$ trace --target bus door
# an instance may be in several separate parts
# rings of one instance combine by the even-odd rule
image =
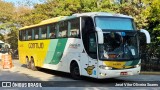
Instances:
[[[88,39],[88,51],[89,59],[88,57],[89,61],[89,67],[88,65],[89,70],[89,74],[92,78],[93,77],[97,78],[97,62],[98,64],[97,55],[97,46],[96,33],[94,32],[90,33],[89,32]]]
[[[82,37],[84,48],[84,49],[81,55],[81,60],[83,64],[84,66],[85,64],[84,69],[86,69],[81,71],[83,71],[83,75],[87,76],[96,77],[97,77],[97,60],[98,62],[97,57],[97,44],[96,35],[94,27],[93,19],[90,17],[82,17],[81,20],[82,18],[81,22],[82,30]]]
[[[88,59],[89,59],[88,55],[85,50],[84,48],[80,56],[81,69],[79,70],[81,70],[81,74],[85,76],[89,76],[88,72],[86,71],[88,71],[87,68],[89,66],[88,62],[89,63]]]
[[[82,70],[82,75],[94,77],[96,78],[97,76],[97,60],[98,62],[97,57],[97,46],[95,33],[89,33],[85,40],[86,40],[85,44],[84,45],[85,48],[81,54],[81,64],[84,70]]]

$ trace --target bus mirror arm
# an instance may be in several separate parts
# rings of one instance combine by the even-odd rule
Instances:
[[[103,32],[99,27],[96,27],[96,29],[98,37],[97,36],[98,40],[98,44],[103,44],[104,43]]]
[[[147,44],[151,43],[151,40],[150,35],[148,31],[144,29],[140,29],[140,33],[144,33],[146,37],[146,43],[149,43]]]

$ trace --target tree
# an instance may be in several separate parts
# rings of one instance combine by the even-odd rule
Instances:
[[[18,33],[17,28],[13,29],[12,29],[8,35],[7,41],[11,46],[12,49],[16,50],[18,47]]]
[[[149,21],[148,29],[150,30],[152,37],[152,41],[153,43],[152,44],[154,47],[153,51],[151,52],[159,56],[156,57],[160,57],[160,48],[159,44],[160,46],[160,41],[159,36],[160,38],[160,1],[159,0],[155,0],[151,2],[150,3],[150,7],[148,9],[150,13],[149,14],[148,20],[149,18],[148,23]]]
[[[25,13],[27,13],[27,9],[26,11],[25,9],[21,7],[17,9],[12,3],[10,3],[0,0],[0,13],[1,11],[0,16],[0,32],[1,30],[0,38],[1,40],[10,44],[12,48],[13,47],[15,49],[17,49],[18,37],[18,31],[17,31],[20,26],[20,22],[19,21],[21,20],[20,16],[21,16]],[[2,33],[2,31],[5,32],[7,33]],[[5,37],[6,36],[8,37]]]
[[[1,33],[0,36],[0,40],[4,41],[4,37]]]
[[[152,39],[156,42],[158,42],[156,37],[160,37],[160,36],[156,35],[159,33],[156,33],[160,28],[160,2],[159,0],[155,0],[151,2],[150,0],[120,0],[120,2],[115,2],[115,0],[46,0],[46,2],[42,4],[34,4],[34,7],[30,8],[28,6],[33,3],[29,0],[25,0],[25,5],[23,2],[22,6],[15,8],[12,3],[7,3],[1,0],[0,1],[0,6],[1,4],[0,11],[1,11],[0,16],[0,20],[1,24],[0,25],[1,30],[5,30],[7,29],[12,31],[8,34],[12,36],[9,37],[19,36],[18,35],[17,31],[19,27],[22,27],[28,25],[36,24],[42,21],[43,20],[59,16],[62,16],[71,15],[75,13],[90,12],[109,12],[120,13],[128,15],[131,15],[134,19],[138,28],[139,29],[143,28],[147,29],[152,33],[153,37]],[[8,40],[9,42],[12,40]]]
[[[9,30],[10,26],[12,23],[12,16],[14,12],[13,13],[14,9],[14,5],[13,7],[12,3],[8,3],[0,0],[0,7],[1,5],[0,9],[0,13],[1,11],[0,16],[0,29],[1,31],[8,30]]]
[[[14,9],[14,7],[12,3],[8,3],[0,0],[0,7],[1,5],[0,9],[0,13],[1,11],[0,16],[0,22],[3,23],[10,21],[12,18],[13,13]]]

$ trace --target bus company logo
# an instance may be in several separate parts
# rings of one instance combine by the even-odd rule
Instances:
[[[113,66],[121,66],[121,63],[113,63]]]
[[[93,71],[93,69],[96,67],[93,65],[91,66],[89,66],[86,68],[85,69],[89,75],[92,75]]]
[[[73,48],[76,49],[81,46],[79,45],[81,44],[71,44],[70,43],[69,48]]]
[[[28,46],[28,48],[44,48],[44,43],[29,43]]]

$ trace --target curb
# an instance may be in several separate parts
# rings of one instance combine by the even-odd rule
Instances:
[[[149,71],[151,72],[147,71],[143,71],[139,74],[142,75],[160,75],[160,71],[158,72],[157,72]]]

